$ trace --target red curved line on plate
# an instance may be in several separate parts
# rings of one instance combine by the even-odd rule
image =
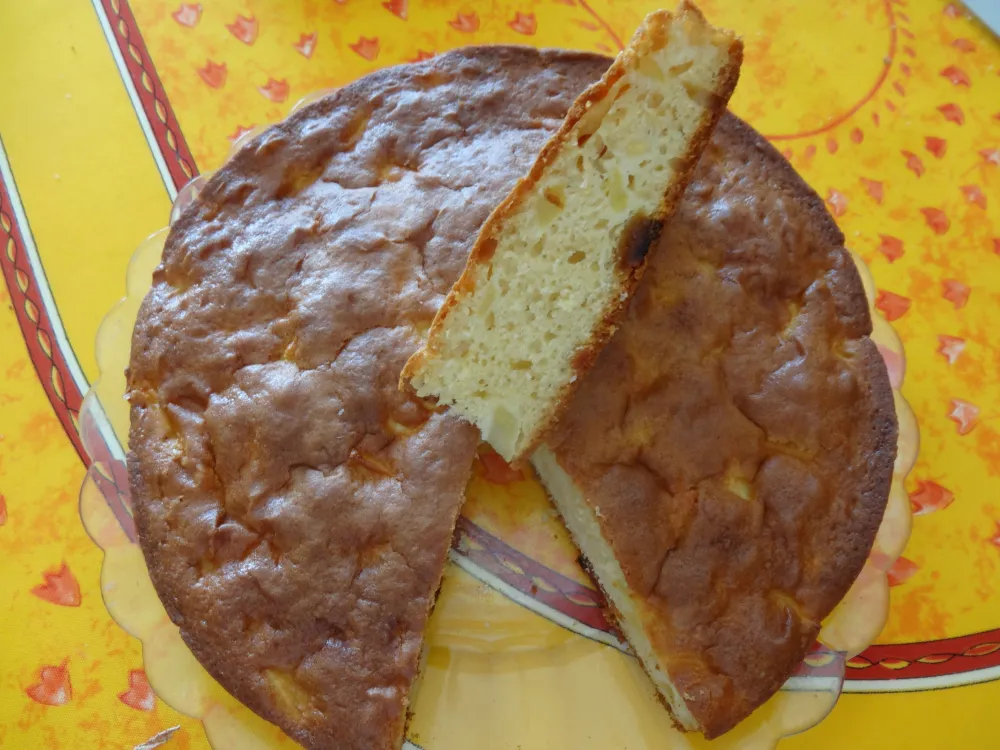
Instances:
[[[104,471],[96,473],[96,483],[115,517],[130,540],[135,540],[134,522],[131,515],[127,470],[96,430],[88,436],[88,444],[94,446],[94,456],[88,456],[80,434],[79,417],[82,395],[67,366],[67,358],[74,355],[62,351],[52,332],[51,319],[52,311],[46,309],[38,292],[40,285],[29,264],[18,265],[26,256],[23,240],[27,227],[20,227],[11,211],[9,233],[0,226],[0,264],[27,350],[40,382],[56,415],[76,452],[87,467],[97,463]],[[99,7],[112,31],[143,109],[136,115],[147,120],[175,188],[179,189],[199,173],[140,33],[127,0],[102,0]],[[38,340],[39,330],[51,341],[51,358],[46,354]],[[12,206],[10,194],[0,178],[1,205]],[[25,309],[26,300],[37,310],[37,322],[31,321]],[[53,382],[53,372],[61,380],[62,394],[58,392]],[[18,271],[26,282],[24,293],[17,284]],[[14,260],[9,259],[6,252],[8,244],[13,248]],[[163,115],[157,114],[157,103]],[[175,146],[169,145],[172,136]]]
[[[101,0],[100,8],[104,13],[109,26],[113,31],[119,50],[142,106],[142,112],[136,112],[137,116],[144,118],[149,124],[177,191],[199,172],[155,68],[127,0]],[[168,134],[174,139],[175,146],[170,145]],[[148,84],[142,80],[145,72]],[[156,110],[159,103],[162,115]]]
[[[846,680],[903,680],[960,674],[1000,666],[1000,628],[977,633],[942,639],[910,643],[873,645],[864,651],[856,661],[849,660]],[[886,661],[905,662],[902,666],[891,668],[883,665]],[[975,653],[975,648],[988,647],[983,653]],[[933,659],[930,663],[920,662],[923,658]]]
[[[887,79],[896,55],[898,33],[895,18],[890,0],[883,0],[884,8],[888,18],[890,29],[890,44],[887,56],[888,62],[883,65],[883,69],[877,80],[864,97],[849,109],[824,125],[811,130],[790,134],[768,135],[764,137],[771,141],[777,141],[790,140],[817,135],[829,131],[850,118],[862,107],[870,101],[884,84]]]
[[[23,238],[26,230],[20,227],[14,212],[10,191],[0,174],[0,265],[20,330],[36,373],[50,403],[78,455],[86,462],[86,454],[75,424],[83,398],[67,368],[64,356],[57,346],[49,315],[38,292],[39,286],[29,263],[22,263],[27,257]],[[38,332],[42,332],[52,343],[52,356],[47,355],[38,340]],[[52,370],[57,372],[62,381],[63,395],[58,393],[53,383]],[[37,321],[31,321],[26,308],[29,304],[37,310]],[[24,280],[25,289],[23,293],[17,280],[19,273]],[[4,229],[4,224],[10,224],[10,231]]]
[[[460,553],[523,594],[587,626],[606,633],[614,633],[613,629],[604,615],[605,598],[599,591],[581,584],[543,565],[489,533],[463,516],[458,519],[453,547]],[[546,583],[552,591],[540,587],[534,582],[536,578]],[[463,543],[465,537],[474,542],[475,548]],[[510,563],[520,569],[521,574],[504,563]]]
[[[585,0],[578,0],[581,6],[600,26],[604,28],[605,32],[613,39],[619,50],[625,49],[621,39],[607,22],[595,11],[591,7]]]
[[[103,464],[111,477],[98,483],[113,514],[130,538],[134,538],[134,527],[128,504],[128,496],[120,490],[124,469],[112,456],[105,445],[96,457],[88,457],[78,426],[82,395],[68,368],[65,355],[60,349],[53,332],[50,313],[45,307],[39,291],[40,285],[27,258],[24,239],[31,229],[19,225],[11,196],[15,186],[8,187],[0,174],[0,267],[29,357],[50,404],[77,454],[88,468],[95,462]],[[46,352],[39,341],[40,332],[50,341],[51,355]],[[61,395],[53,382],[54,374],[60,379],[62,388]],[[33,321],[27,311],[28,304],[34,308],[37,320]],[[18,284],[19,275],[23,284]]]

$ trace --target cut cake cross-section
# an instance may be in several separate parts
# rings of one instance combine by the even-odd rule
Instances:
[[[701,153],[737,82],[743,45],[732,33],[712,28],[694,6],[684,1],[675,14],[660,10],[650,14],[604,76],[577,99],[558,132],[543,149],[530,171],[498,206],[480,231],[465,269],[436,316],[425,347],[409,358],[400,383],[423,397],[435,397],[480,428],[483,438],[510,462],[523,459],[537,445],[610,335],[646,265],[646,256],[678,202]]]

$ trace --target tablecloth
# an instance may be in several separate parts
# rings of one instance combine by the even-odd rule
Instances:
[[[123,294],[127,261],[146,236],[165,225],[171,201],[189,179],[218,165],[240,133],[283,117],[296,100],[389,64],[420,59],[466,43],[511,42],[615,52],[655,2],[598,0],[295,0],[223,0],[189,3],[155,0],[4,0],[0,10],[0,466],[0,747],[133,748],[159,735],[171,748],[208,747],[202,725],[156,698],[145,675],[140,644],[109,616],[100,589],[102,553],[80,522],[80,489],[90,460],[79,435],[80,400],[98,371],[93,342],[100,320]],[[992,709],[1000,698],[1000,274],[1000,43],[957,4],[931,0],[774,1],[703,0],[700,5],[711,20],[738,30],[746,41],[746,64],[731,108],[770,138],[822,197],[876,280],[876,307],[902,337],[906,357],[888,361],[917,417],[922,444],[907,486],[914,515],[910,545],[890,571],[892,611],[877,645],[850,661],[842,700],[821,725],[782,744],[782,748],[1000,747],[1000,727]]]

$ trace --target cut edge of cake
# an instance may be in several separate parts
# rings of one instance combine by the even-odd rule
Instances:
[[[411,357],[401,375],[400,386],[449,406],[480,428],[483,437],[508,461],[523,461],[542,440],[615,328],[645,267],[647,255],[682,196],[691,175],[736,84],[742,59],[742,43],[734,34],[711,27],[695,6],[685,0],[674,14],[661,10],[650,14],[602,78],[577,99],[556,135],[544,146],[531,170],[489,216],[474,244],[464,272],[435,317],[426,345]]]
[[[626,639],[678,726],[685,731],[702,731],[702,726],[689,709],[681,692],[672,682],[643,625],[646,618],[642,602],[633,596],[621,566],[611,546],[605,539],[595,512],[570,476],[561,468],[555,455],[547,446],[542,445],[533,454],[532,463],[574,541],[586,560],[591,573],[599,585],[611,610],[609,614]]]

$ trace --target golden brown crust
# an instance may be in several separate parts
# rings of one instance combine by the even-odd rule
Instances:
[[[549,438],[547,443],[594,510],[635,596],[655,614],[644,626],[673,682],[708,738],[727,731],[770,697],[798,665],[818,634],[820,622],[841,599],[864,565],[886,505],[895,454],[896,414],[884,364],[869,337],[871,324],[863,289],[840,233],[819,198],[763,138],[730,114],[721,120],[662,242],[671,249],[655,253],[626,315]]]
[[[704,17],[696,7],[685,0],[680,6],[676,16],[665,11],[656,11],[648,16],[625,51],[618,56],[600,79],[580,95],[569,110],[560,128],[544,146],[530,170],[497,206],[484,224],[472,248],[465,268],[436,315],[424,346],[409,359],[401,374],[400,388],[413,393],[410,381],[423,367],[427,359],[439,354],[438,345],[446,319],[461,299],[474,293],[476,276],[491,262],[497,244],[494,238],[502,229],[507,219],[535,188],[545,171],[566,143],[572,131],[592,107],[609,95],[615,84],[635,62],[635,58],[649,47],[658,48],[665,44],[670,24],[678,22],[706,25]],[[619,266],[619,293],[611,295],[589,342],[578,351],[572,363],[575,376],[560,390],[541,426],[512,461],[516,466],[526,462],[567,406],[582,376],[592,365],[597,355],[613,334],[618,320],[627,308],[628,302],[645,269],[647,243],[641,254],[634,254]],[[710,140],[712,131],[722,114],[737,83],[743,56],[743,42],[733,35],[707,27],[705,32],[728,42],[728,62],[711,94],[712,102],[676,170],[676,177],[658,208],[648,219],[646,239],[653,242],[678,205],[703,149]]]
[[[199,199],[174,224],[135,328],[128,382],[132,413],[129,466],[139,538],[156,591],[196,657],[237,698],[308,747],[379,748],[399,745],[407,709],[406,695],[417,669],[422,633],[440,578],[477,440],[474,430],[448,415],[432,413],[398,390],[399,372],[465,262],[471,238],[564,116],[575,95],[607,69],[607,59],[580,53],[497,47],[459,50],[424,63],[377,72],[303,109],[249,143],[209,180]]]

